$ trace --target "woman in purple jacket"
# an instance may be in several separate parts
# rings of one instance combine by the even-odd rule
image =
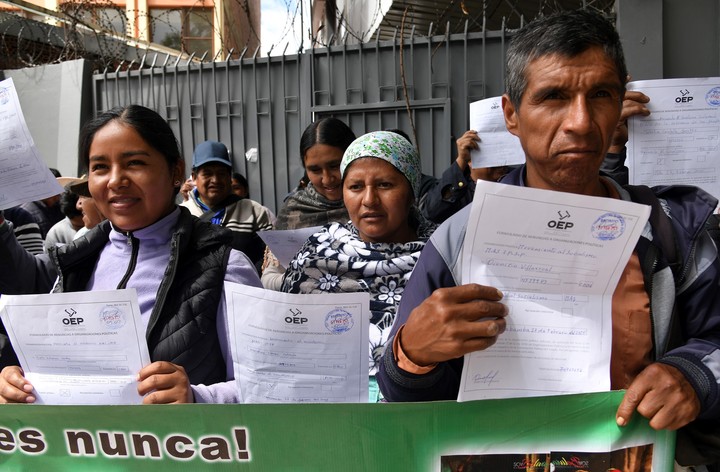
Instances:
[[[232,235],[226,229],[199,221],[173,203],[184,177],[184,165],[175,136],[166,121],[153,111],[137,104],[104,112],[84,126],[80,141],[80,161],[88,167],[88,190],[107,220],[79,239],[61,248],[52,248],[48,254],[34,257],[20,247],[12,234],[12,227],[0,217],[0,294],[15,294],[136,288],[152,363],[138,373],[138,391],[145,403],[228,402],[238,401],[229,352],[223,286],[225,280],[257,286],[260,282],[252,265],[242,253],[231,249]],[[0,402],[33,403],[37,398],[19,366],[8,366],[0,373]]]

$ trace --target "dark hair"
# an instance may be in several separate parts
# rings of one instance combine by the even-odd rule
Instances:
[[[71,219],[74,217],[82,215],[82,212],[76,208],[79,197],[77,194],[66,188],[60,196],[59,207],[62,213],[67,217]]]
[[[239,184],[245,187],[248,191],[249,193],[249,184],[247,180],[241,173],[236,172],[232,174],[232,179],[237,180]]]
[[[347,148],[356,138],[355,134],[345,123],[338,119],[331,117],[323,118],[312,123],[306,128],[301,137],[300,144],[300,154],[302,163],[304,168],[305,162],[306,151],[316,144],[323,144],[339,148],[344,152]]]
[[[62,176],[58,169],[53,168],[49,168],[49,169],[55,178],[63,177]]]
[[[145,142],[165,157],[169,167],[173,167],[182,159],[178,142],[172,130],[166,120],[156,112],[148,108],[138,105],[130,105],[123,107],[115,107],[100,114],[83,125],[80,135],[79,146],[79,161],[88,169],[90,148],[95,135],[99,130],[112,121],[117,121],[134,129],[142,138]]]
[[[519,109],[521,100],[527,86],[526,68],[529,63],[540,57],[551,55],[558,55],[570,58],[575,57],[596,46],[601,47],[610,60],[614,62],[624,93],[627,73],[622,47],[619,36],[613,24],[601,14],[587,10],[576,10],[560,12],[547,16],[537,18],[522,28],[511,38],[506,57],[506,91],[512,104]]]

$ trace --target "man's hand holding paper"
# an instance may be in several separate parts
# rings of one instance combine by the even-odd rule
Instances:
[[[574,195],[479,181],[465,237],[462,272],[463,283],[477,283],[498,288],[505,294],[503,301],[509,309],[506,331],[491,348],[466,354],[459,400],[546,395],[576,392],[602,391],[610,389],[609,370],[612,332],[610,310],[612,293],[648,218],[649,207],[619,200]],[[506,215],[523,215],[518,218],[507,218]]]

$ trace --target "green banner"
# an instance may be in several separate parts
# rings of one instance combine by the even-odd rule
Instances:
[[[672,471],[674,433],[652,430],[645,419],[636,414],[630,425],[620,429],[615,423],[615,412],[624,392],[519,399],[401,404],[287,404],[126,406],[64,406],[0,405],[0,470],[50,470],[93,471],[134,470],[170,471],[193,470],[278,471],[459,471],[458,463],[508,464],[473,468],[487,471],[512,470],[600,470],[600,454],[584,454],[610,451],[643,444],[652,444],[653,472]]]

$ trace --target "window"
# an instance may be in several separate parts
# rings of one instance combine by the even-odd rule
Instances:
[[[85,24],[100,30],[110,31],[122,35],[127,35],[126,16],[124,7],[116,6],[98,6],[87,3],[70,2],[61,4],[60,8],[68,15],[81,21]]]
[[[151,41],[172,48],[188,53],[194,53],[198,56],[202,56],[206,51],[212,54],[213,19],[213,10],[196,8],[188,9],[158,9],[152,8],[150,12]]]

